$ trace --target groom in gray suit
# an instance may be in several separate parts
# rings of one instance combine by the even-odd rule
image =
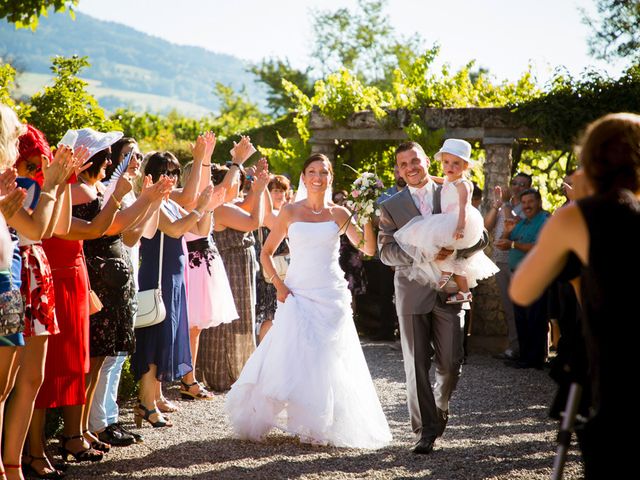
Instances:
[[[379,227],[378,244],[381,262],[395,268],[395,301],[399,322],[403,357],[407,386],[407,400],[413,430],[417,437],[417,442],[412,449],[414,453],[427,454],[432,451],[436,438],[443,434],[448,418],[449,400],[460,376],[463,357],[463,339],[464,311],[459,304],[446,304],[446,294],[407,278],[404,271],[412,264],[412,258],[395,242],[394,233],[415,216],[441,213],[440,204],[440,188],[428,175],[430,160],[417,142],[406,142],[397,147],[395,154],[398,168],[408,187],[384,201],[380,205],[381,214]],[[486,246],[487,239],[486,235],[476,246],[464,251],[440,250],[437,259],[443,259],[452,254],[465,257]],[[435,363],[435,384],[432,389],[429,376],[432,355]]]

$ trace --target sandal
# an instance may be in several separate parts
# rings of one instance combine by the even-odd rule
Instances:
[[[30,455],[23,455],[23,458],[30,458],[28,462],[23,461],[23,472],[28,476],[43,479],[52,479],[54,480],[64,478],[65,474],[64,472],[58,469],[53,465],[51,463],[47,457],[41,457]],[[33,465],[36,461],[44,463],[44,469],[50,470],[48,472],[38,471]]]
[[[81,439],[86,442],[86,440],[83,434],[68,437],[61,434],[59,438],[60,444],[59,451],[64,461],[69,461],[70,458],[74,458],[78,462],[90,461],[91,462],[101,461],[103,458],[103,452],[97,450],[91,447],[84,448],[76,452],[73,452],[66,448],[67,443],[75,439]]]
[[[466,292],[459,291],[456,294],[449,296],[446,302],[448,304],[457,304],[469,302],[472,302],[472,294],[470,291]]]
[[[96,450],[104,453],[108,453],[110,451],[111,445],[108,443],[100,441],[94,433],[88,430],[84,430],[83,434],[85,438],[89,443],[91,447]],[[87,434],[89,432],[90,438],[87,438]],[[96,439],[91,438],[96,437]]]
[[[437,284],[437,289],[441,290],[445,288],[445,287],[449,281],[454,275],[454,273],[452,272],[442,272]]]
[[[178,408],[174,403],[163,397],[161,397],[160,400],[156,401],[156,405],[158,410],[162,413],[173,413],[178,411]]]
[[[181,384],[180,393],[182,399],[189,400],[214,400],[214,395],[210,392],[200,383],[196,381],[190,384],[188,384],[181,380]],[[190,388],[197,385],[198,389],[197,393],[192,393]]]
[[[136,408],[145,413],[135,412],[135,423],[137,428],[141,428],[142,424],[142,420],[146,420],[153,428],[170,427],[174,426],[155,408],[151,409],[148,409],[140,402]],[[155,414],[159,416],[158,420],[152,421],[150,417]]]

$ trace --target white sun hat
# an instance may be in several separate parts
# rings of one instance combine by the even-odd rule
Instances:
[[[474,165],[474,161],[470,157],[471,151],[471,147],[470,143],[464,140],[458,139],[446,139],[441,149],[433,157],[440,162],[442,153],[448,153],[456,156],[460,158],[470,165]]]
[[[90,157],[92,157],[97,153],[109,147],[123,137],[123,132],[113,131],[105,133],[99,132],[91,128],[85,128],[77,130],[68,130],[57,145],[66,145],[74,149],[83,146],[89,150]]]

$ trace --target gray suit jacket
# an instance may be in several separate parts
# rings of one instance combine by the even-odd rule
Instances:
[[[420,215],[408,187],[379,204],[381,213],[379,225],[378,246],[380,258],[383,263],[394,268],[396,272],[395,279],[395,301],[398,315],[422,314],[432,312],[438,295],[442,295],[442,301],[447,297],[443,292],[437,292],[432,288],[410,280],[401,272],[412,264],[412,259],[396,242],[393,236],[395,232],[407,223],[411,218]],[[455,253],[458,257],[465,258],[486,247],[488,243],[488,234],[486,230],[479,242],[471,248],[460,250]],[[441,214],[441,186],[436,186],[433,199],[433,214]],[[447,305],[442,304],[459,311],[459,305]]]

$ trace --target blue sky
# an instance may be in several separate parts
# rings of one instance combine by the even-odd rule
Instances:
[[[586,66],[592,66],[616,76],[624,66],[620,63],[609,65],[589,57],[587,46],[588,28],[582,24],[579,8],[593,9],[593,0],[388,0],[386,11],[396,31],[406,36],[417,32],[425,39],[427,47],[437,41],[441,46],[439,61],[458,67],[475,58],[477,65],[488,68],[497,79],[516,79],[531,63],[541,84],[548,79],[555,67],[564,66],[573,74],[579,74]],[[303,68],[308,65],[312,41],[310,10],[331,10],[341,7],[354,8],[357,0],[233,0],[80,0],[79,10],[98,18],[123,23],[139,30],[180,44],[201,46],[210,50],[234,55],[254,62],[266,57],[288,58],[294,67]]]

